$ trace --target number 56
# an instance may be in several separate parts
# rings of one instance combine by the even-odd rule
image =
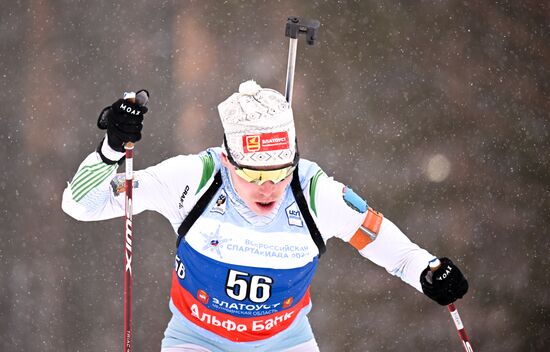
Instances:
[[[269,299],[271,291],[271,284],[273,283],[273,279],[267,276],[253,275],[252,276],[248,273],[232,270],[229,270],[226,282],[226,292],[228,296],[236,300],[241,301],[245,300],[246,298],[255,303],[263,303]]]

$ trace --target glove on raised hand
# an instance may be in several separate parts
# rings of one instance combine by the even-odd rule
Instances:
[[[439,259],[441,264],[436,270],[432,272],[429,266],[421,273],[420,281],[424,294],[441,305],[447,305],[462,297],[468,291],[468,283],[467,281],[457,266],[449,259],[444,257]]]
[[[107,130],[107,141],[109,146],[114,150],[120,152],[124,152],[124,145],[129,142],[138,142],[142,137],[141,133],[143,125],[144,114],[148,111],[147,107],[136,102],[132,102],[123,99],[119,99],[110,106],[103,109],[100,114],[97,122],[98,128]],[[111,163],[117,162],[105,158],[101,152],[101,142],[98,150],[104,162]],[[148,92],[144,90],[140,90],[136,95],[142,92],[146,92],[148,97]]]

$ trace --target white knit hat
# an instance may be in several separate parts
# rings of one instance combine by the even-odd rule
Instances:
[[[274,90],[260,87],[255,81],[250,80],[239,85],[239,93],[235,93],[217,106],[225,134],[226,147],[237,164],[245,166],[256,167],[277,166],[291,164],[294,160],[296,153],[296,137],[292,109],[283,95]]]

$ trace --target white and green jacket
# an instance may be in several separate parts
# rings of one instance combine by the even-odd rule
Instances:
[[[289,187],[274,211],[267,216],[259,216],[250,211],[234,190],[228,172],[220,163],[221,148],[212,148],[197,155],[183,155],[168,159],[157,165],[135,172],[133,199],[134,215],[148,209],[163,214],[174,230],[167,239],[171,241],[176,238],[178,228],[197,201],[211,184],[215,173],[221,170],[223,184],[204,211],[178,246],[173,272],[170,306],[173,317],[166,331],[163,346],[192,343],[217,351],[245,351],[250,350],[269,351],[287,348],[314,339],[306,317],[311,308],[309,287],[317,266],[318,249],[311,237]],[[362,256],[381,266],[421,292],[420,274],[434,256],[410,241],[392,222],[367,206],[366,202],[342,184],[327,176],[315,163],[302,159],[299,163],[300,182],[311,214],[325,242],[334,237],[352,244]],[[105,165],[95,151],[84,160],[64,192],[62,206],[65,212],[78,220],[93,221],[124,216],[123,174],[116,174],[117,165]]]

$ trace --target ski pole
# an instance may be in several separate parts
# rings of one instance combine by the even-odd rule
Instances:
[[[447,306],[458,333],[460,339],[466,352],[473,352],[473,349],[471,345],[470,341],[463,324],[459,314],[453,302]]]
[[[132,223],[133,179],[133,161],[134,143],[129,142],[124,145],[126,155],[125,166],[125,263],[124,286],[124,345],[123,352],[132,352],[132,332],[131,328],[132,322],[132,243],[133,236]],[[148,95],[146,91],[140,91],[137,95],[133,92],[124,94],[123,98],[128,101],[133,103],[137,102],[140,105],[146,105],[148,101]]]
[[[290,38],[286,79],[285,90],[285,98],[291,106],[293,89],[297,47],[298,35],[301,33],[305,33],[307,42],[309,45],[313,45],[316,38],[316,32],[320,25],[319,20],[311,20],[292,16],[288,18],[285,29],[285,36]]]
[[[459,314],[457,309],[454,303],[447,304],[447,306],[460,339],[466,352],[473,352],[473,348],[472,348],[470,340],[467,334]],[[430,271],[434,272],[442,265],[438,258],[429,263]]]

